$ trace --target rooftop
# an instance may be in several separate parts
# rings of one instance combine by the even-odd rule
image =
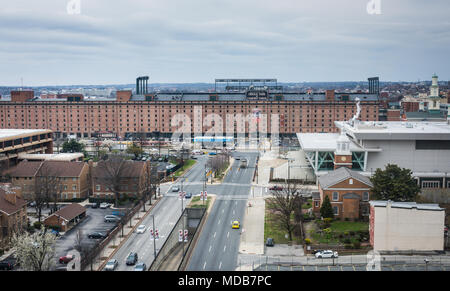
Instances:
[[[77,203],[73,203],[73,204],[68,205],[49,216],[46,220],[52,216],[56,215],[68,221],[69,221],[83,213],[86,212],[86,208],[81,205]]]
[[[0,139],[13,139],[21,137],[33,135],[52,132],[51,130],[45,129],[0,129]]]
[[[404,202],[384,201],[380,201],[374,200],[376,201],[370,201],[370,205],[376,207],[386,207],[389,205],[393,208],[397,208],[412,209],[414,208],[418,210],[425,210],[438,211],[442,211],[446,209],[439,207],[439,205],[437,204],[418,204],[415,202]]]
[[[359,140],[363,139],[374,140],[450,140],[450,124],[446,122],[428,122],[424,121],[410,122],[396,121],[358,122],[353,126],[347,122],[341,121],[335,121],[335,124],[338,128],[343,129],[352,137]]]
[[[50,154],[30,154],[20,153],[18,156],[19,159],[28,160],[36,160],[57,161],[69,161],[76,160],[80,158],[83,158],[85,156],[81,153],[70,153]]]
[[[371,187],[373,186],[373,185],[369,178],[362,175],[357,172],[352,170],[345,167],[341,167],[325,175],[319,177],[319,183],[323,190],[324,189],[329,188],[329,187],[337,184],[349,178],[352,178],[358,180],[363,183]]]

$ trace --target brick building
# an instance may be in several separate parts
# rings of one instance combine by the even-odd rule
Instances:
[[[119,189],[120,194],[118,198],[131,197],[140,197],[145,190],[145,178],[150,165],[149,162],[133,161],[124,161],[124,164],[120,168],[113,165],[108,165],[108,161],[101,161],[95,164],[91,162],[92,192],[93,193],[92,197],[106,199],[114,199],[114,193],[111,191],[112,187],[111,179],[115,176],[107,173],[121,173],[116,176],[120,176]]]
[[[87,198],[89,195],[89,167],[87,163],[77,161],[73,162],[69,161],[23,161],[14,168],[9,171],[13,184],[22,188],[23,197],[26,199],[33,199],[33,194],[40,181],[44,181],[45,177],[51,177],[50,179],[57,179],[57,182],[60,187],[58,191],[59,199],[63,201],[68,200],[82,198]]]
[[[336,219],[348,219],[353,220],[368,217],[369,213],[369,208],[370,190],[372,186],[370,179],[346,167],[342,167],[326,175],[319,177],[318,182],[320,195],[313,197],[313,211],[315,214],[320,216],[320,208],[326,195],[329,197],[334,214]]]
[[[27,202],[22,198],[20,193],[20,189],[12,186],[8,184],[2,184],[0,187],[0,225],[1,229],[0,234],[0,241],[3,240],[9,239],[15,232],[23,230],[27,225]]]
[[[155,93],[135,94],[131,91],[117,91],[116,98],[94,99],[80,98],[31,99],[22,96],[0,101],[0,128],[50,128],[57,137],[75,134],[79,137],[91,137],[100,132],[110,132],[122,137],[132,134],[143,133],[149,136],[170,136],[174,131],[189,132],[197,134],[206,132],[213,128],[217,132],[228,133],[249,132],[253,117],[257,114],[260,131],[270,133],[278,128],[280,134],[294,134],[300,132],[338,132],[333,121],[350,119],[356,112],[356,98],[360,99],[363,110],[360,116],[361,121],[378,121],[379,105],[378,95],[373,93],[339,93],[331,90],[321,93],[299,93],[285,92],[277,85],[274,90],[257,90],[251,86],[234,91],[207,93]],[[239,117],[243,117],[245,121],[241,131],[236,121]]]
[[[53,227],[57,226],[61,232],[65,232],[78,223],[84,218],[86,217],[86,208],[77,203],[73,203],[61,209],[47,217],[44,221],[44,224],[49,227]]]

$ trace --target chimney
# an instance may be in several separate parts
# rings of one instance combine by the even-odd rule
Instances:
[[[5,192],[5,200],[6,200],[10,203],[14,205],[16,204],[16,193],[13,191],[9,189],[8,188]]]
[[[335,91],[333,90],[326,90],[326,101],[334,101],[335,99]]]

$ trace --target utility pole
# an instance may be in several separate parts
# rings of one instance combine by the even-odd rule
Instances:
[[[153,234],[154,250],[154,261],[156,258],[156,242],[155,227],[154,216],[152,213],[153,227]]]

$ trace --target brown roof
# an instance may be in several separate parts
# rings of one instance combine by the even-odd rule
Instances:
[[[40,161],[36,162],[23,161],[9,171],[7,172],[13,177],[34,177],[39,169],[41,165],[42,161],[41,163]]]
[[[69,221],[78,216],[86,211],[86,208],[81,205],[77,203],[73,203],[73,204],[68,205],[49,216],[47,219],[52,216],[56,215],[61,217],[68,221]]]
[[[50,173],[58,173],[58,177],[79,177],[83,168],[86,164],[85,162],[75,161],[23,161],[10,171],[9,172],[12,177],[34,177],[37,173],[43,175],[45,169],[49,169]]]
[[[17,196],[16,197],[16,202],[17,203],[13,204],[5,199],[6,193],[3,189],[0,188],[0,211],[5,213],[9,215],[13,214],[19,210],[25,205],[28,203],[23,199]]]
[[[124,174],[121,176],[124,178],[136,178],[140,177],[143,170],[146,164],[146,162],[142,161],[125,161]],[[105,171],[102,170],[102,164],[106,162],[105,161],[101,161],[97,163],[97,164],[92,170],[92,174],[94,178],[100,177],[104,177]]]

